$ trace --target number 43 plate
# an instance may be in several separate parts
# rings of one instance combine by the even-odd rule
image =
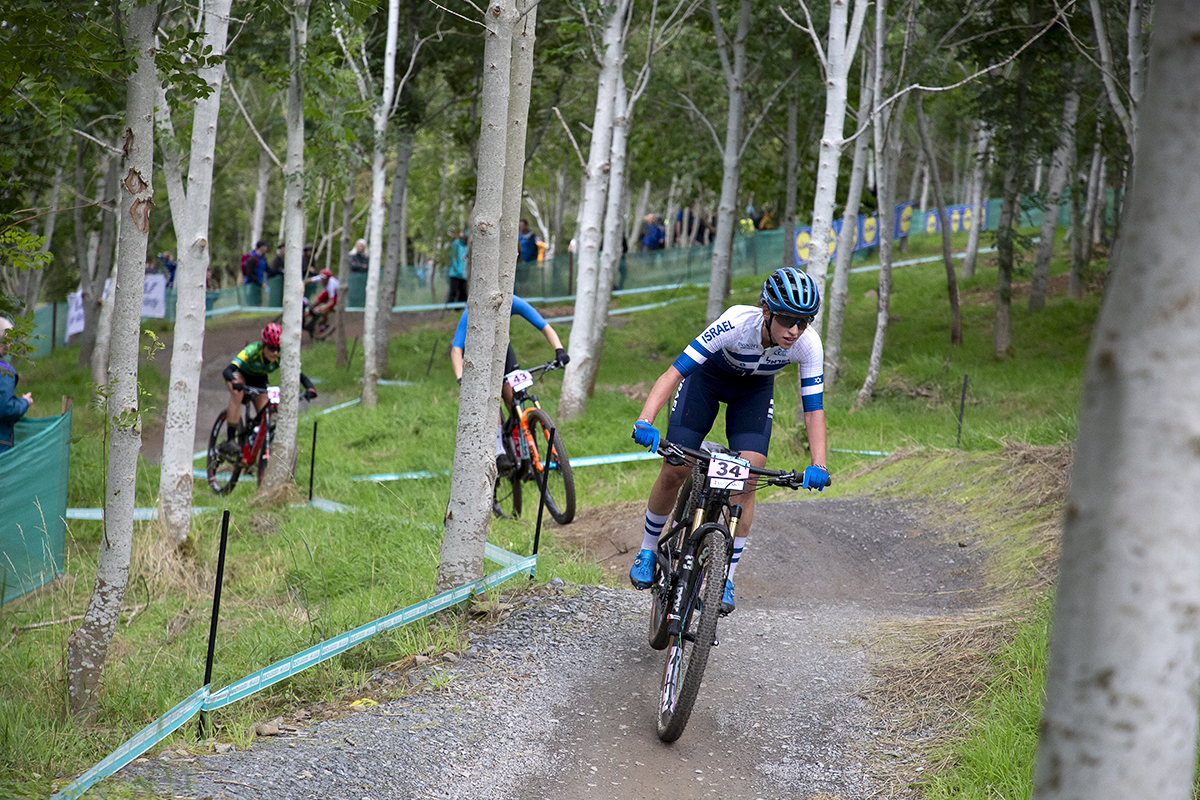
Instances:
[[[750,474],[749,470],[750,466],[749,462],[743,459],[721,454],[713,454],[709,464],[707,474],[709,487],[713,489],[720,489],[732,491],[743,491],[747,480]]]
[[[506,380],[515,392],[533,385],[533,378],[531,373],[522,369],[512,371],[505,376]]]

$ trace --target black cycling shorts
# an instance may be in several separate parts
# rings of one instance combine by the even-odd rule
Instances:
[[[739,376],[705,365],[682,381],[673,398],[666,436],[666,440],[697,450],[714,425],[721,402],[726,405],[726,437],[731,450],[767,454],[772,430],[774,376]]]

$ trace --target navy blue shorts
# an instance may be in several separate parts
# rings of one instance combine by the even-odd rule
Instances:
[[[774,376],[737,376],[712,368],[702,367],[683,380],[673,397],[666,436],[667,440],[696,450],[711,430],[722,402],[726,405],[726,436],[731,450],[767,454],[772,430]]]

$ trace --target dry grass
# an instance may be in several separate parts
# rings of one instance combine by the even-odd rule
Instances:
[[[873,646],[873,684],[860,692],[884,733],[875,741],[872,772],[882,798],[921,798],[920,780],[946,766],[946,757],[930,762],[930,756],[969,720],[968,712],[993,676],[991,658],[1010,641],[1017,626],[1028,620],[1034,603],[1055,581],[1061,514],[1069,485],[1072,454],[1071,446],[1043,447],[1005,441],[1001,453],[955,457],[947,467],[957,472],[965,460],[983,469],[982,482],[989,486],[985,496],[950,513],[954,516],[972,517],[976,513],[993,515],[995,519],[973,519],[998,528],[998,539],[1024,540],[1023,548],[1036,554],[1017,575],[989,595],[1001,597],[993,606],[954,616],[895,620],[883,626]],[[860,468],[846,478],[862,477],[918,456],[911,448]]]

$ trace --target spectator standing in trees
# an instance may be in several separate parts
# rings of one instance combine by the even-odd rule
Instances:
[[[449,281],[448,303],[467,302],[467,278],[468,232],[464,228],[449,244],[449,266],[447,274]]]
[[[302,259],[302,274],[306,281],[311,278],[316,276],[318,272],[316,265],[312,263],[312,258],[314,245],[310,242],[305,244]]]
[[[284,273],[285,267],[285,243],[280,243],[277,248],[277,251],[272,260],[267,270],[266,275],[268,279]]]
[[[265,281],[267,265],[266,253],[268,245],[266,241],[260,239],[253,249],[242,257],[242,266],[243,284],[255,284],[265,289]]]
[[[538,260],[538,241],[535,233],[529,228],[528,221],[523,218],[519,221],[518,242],[518,257],[516,275],[516,282],[518,287],[523,287],[524,282],[528,279],[529,271],[529,264],[534,263]]]
[[[646,214],[644,221],[644,229],[641,244],[643,250],[656,250],[663,249],[665,245],[665,229],[659,221],[655,214]]]
[[[7,319],[0,316],[0,453],[10,449],[14,443],[14,425],[28,410],[33,404],[32,394],[28,392],[18,397],[15,393],[19,377],[15,369],[5,360],[8,348],[7,333],[14,325]]]
[[[349,268],[352,273],[364,273],[368,272],[369,258],[367,251],[367,245],[364,239],[358,239],[349,258]]]
[[[166,275],[168,280],[167,284],[168,288],[172,287],[174,281],[177,268],[177,263],[170,251],[165,251],[158,254],[157,259],[164,275]]]

